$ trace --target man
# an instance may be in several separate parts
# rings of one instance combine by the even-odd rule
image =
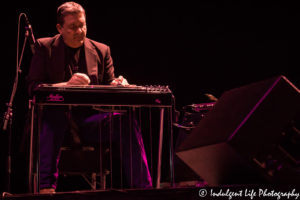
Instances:
[[[32,59],[30,70],[28,76],[28,86],[29,94],[32,95],[34,88],[41,83],[50,83],[56,86],[89,85],[87,84],[107,84],[128,86],[127,80],[121,76],[115,79],[113,61],[110,52],[110,48],[106,45],[86,38],[87,29],[85,11],[82,6],[74,2],[67,2],[58,7],[57,14],[57,29],[59,33],[53,37],[37,39],[35,47],[35,53]],[[55,192],[56,184],[58,175],[57,164],[59,157],[59,150],[62,144],[64,134],[68,126],[66,125],[70,115],[64,108],[48,108],[44,109],[42,119],[42,126],[40,134],[40,193],[50,193]],[[97,128],[92,129],[101,119],[106,118],[105,114],[96,115],[95,112],[84,112],[81,110],[78,112],[71,112],[71,115],[75,122],[79,123],[78,128],[83,132],[85,131],[89,133],[96,132]],[[139,149],[132,152],[139,152],[142,164],[137,164],[142,167],[140,180],[134,181],[134,187],[151,187],[152,183],[148,168],[143,145],[140,134],[137,130],[135,136],[136,141],[134,146]],[[98,118],[92,118],[91,115],[98,116]],[[85,119],[95,119],[92,122]],[[126,163],[122,166],[128,166]]]

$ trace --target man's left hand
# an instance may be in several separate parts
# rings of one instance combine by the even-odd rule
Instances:
[[[116,78],[109,84],[114,85],[116,86],[117,85],[125,86],[129,86],[129,84],[127,80],[122,76],[120,74],[120,76]]]

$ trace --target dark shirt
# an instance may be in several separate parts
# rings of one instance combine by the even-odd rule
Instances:
[[[67,46],[65,47],[65,51],[66,59],[65,57],[66,62],[65,69],[65,81],[68,81],[74,73],[83,73],[87,74],[87,69],[86,65],[84,49],[83,46],[78,48],[72,48]]]

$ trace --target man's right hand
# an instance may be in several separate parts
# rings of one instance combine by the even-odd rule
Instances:
[[[75,85],[88,85],[90,83],[90,79],[89,78],[86,74],[82,73],[75,73],[70,79],[69,81],[65,82],[64,82],[53,84],[53,86],[59,87]]]
[[[74,73],[72,77],[71,77],[69,81],[66,82],[66,85],[86,85],[90,84],[90,80],[88,76],[86,74],[82,73]]]

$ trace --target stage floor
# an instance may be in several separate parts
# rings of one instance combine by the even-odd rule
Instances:
[[[300,193],[299,186],[293,185],[288,185],[284,184],[283,186],[265,185],[236,185],[217,187],[179,187],[156,189],[126,189],[92,190],[64,192],[59,192],[52,194],[8,194],[3,196],[0,199],[15,200],[87,200],[138,200],[178,200],[210,200],[214,199],[221,200],[241,200],[272,199],[300,199]]]
[[[48,199],[59,200],[94,200],[98,199],[105,200],[111,200],[126,199],[130,200],[143,199],[153,199],[157,200],[161,199],[165,200],[172,199],[199,199],[199,195],[198,195],[200,188],[196,187],[175,187],[177,188],[159,189],[128,189],[118,190],[114,189],[104,190],[86,190],[82,191],[62,192],[58,192],[54,194],[8,194],[1,198],[3,199],[14,200],[44,200]]]

